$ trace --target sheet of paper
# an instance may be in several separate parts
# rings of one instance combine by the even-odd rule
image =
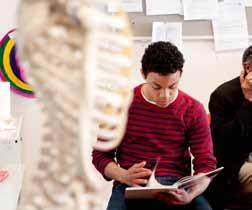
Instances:
[[[175,14],[181,14],[182,16],[183,12],[182,1],[180,0],[172,0],[172,2],[171,4],[171,0],[146,0],[146,15],[158,15]]]
[[[11,112],[10,108],[11,106],[10,93],[10,86],[9,82],[4,82],[0,81],[0,117],[6,117],[10,116],[10,110]]]
[[[21,189],[23,177],[24,168],[22,164],[9,164],[5,165],[0,165],[0,168],[9,172],[9,176],[4,181],[0,183],[0,204],[2,209],[7,210],[16,210],[19,196]]]
[[[184,20],[201,20],[214,19],[217,15],[218,4],[218,0],[182,0],[183,4],[184,18]]]
[[[219,2],[221,2],[230,3],[244,5],[245,7],[245,2],[247,2],[247,0],[223,0]]]
[[[153,22],[152,35],[152,42],[163,41],[169,41],[176,45],[180,50],[182,47],[182,24],[181,22],[173,23],[155,22]]]
[[[252,7],[252,0],[245,0],[245,6],[250,7]]]
[[[212,21],[216,51],[221,51],[239,49],[245,49],[248,45],[248,31],[246,15],[244,4],[238,1],[225,1],[223,2],[219,2],[218,17]]]
[[[142,0],[122,0],[122,4],[126,12],[141,12],[143,11]],[[118,10],[116,5],[111,2],[108,5],[108,12],[117,12]]]

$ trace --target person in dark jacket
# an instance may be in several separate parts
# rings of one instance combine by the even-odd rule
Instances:
[[[225,202],[229,202],[231,192],[238,188],[240,192],[245,193],[252,192],[252,113],[252,45],[244,51],[242,61],[243,68],[239,76],[219,86],[211,95],[209,103],[209,109],[211,117],[211,129],[215,153],[219,166],[224,166],[224,172],[221,172],[213,181],[207,193],[211,192],[210,197],[211,203],[214,209],[224,209]]]

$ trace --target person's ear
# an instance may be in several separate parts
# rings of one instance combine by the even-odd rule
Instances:
[[[243,68],[245,72],[244,71],[245,75],[249,73],[247,72],[250,72],[251,70],[251,68],[249,64],[245,63],[243,64]]]

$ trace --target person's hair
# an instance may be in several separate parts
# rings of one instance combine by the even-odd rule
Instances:
[[[184,64],[184,60],[183,55],[178,49],[176,46],[169,42],[160,41],[151,44],[147,47],[141,61],[142,65],[142,70],[145,77],[146,77],[149,72],[153,72],[158,73],[162,75],[166,75],[170,73],[174,73],[178,71],[178,70],[182,72],[182,69]]]
[[[252,63],[252,46],[249,46],[244,52],[242,58],[243,65],[245,63],[247,63],[251,65]]]

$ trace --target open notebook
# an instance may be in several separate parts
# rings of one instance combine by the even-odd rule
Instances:
[[[149,198],[153,198],[154,194],[159,192],[168,192],[171,190],[180,189],[182,188],[187,189],[196,184],[204,177],[206,176],[210,177],[214,177],[225,167],[221,167],[206,173],[196,175],[192,176],[187,176],[180,179],[178,181],[171,185],[163,185],[158,182],[155,177],[155,172],[157,167],[158,161],[157,162],[153,171],[146,186],[142,187],[130,187],[126,188],[125,197],[129,199],[135,199],[142,198],[140,199]]]

